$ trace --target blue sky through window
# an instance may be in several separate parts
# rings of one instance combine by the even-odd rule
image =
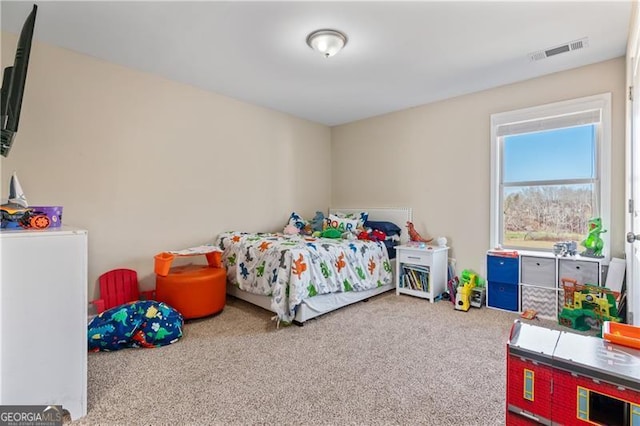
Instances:
[[[504,183],[517,182],[551,180],[595,178],[595,125],[581,126],[505,137],[504,142],[503,160],[504,168]]]

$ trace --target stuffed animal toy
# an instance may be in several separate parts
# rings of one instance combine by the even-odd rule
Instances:
[[[347,232],[342,233],[341,237],[346,240],[348,240],[352,241],[357,239],[357,236],[352,232],[347,231]]]
[[[387,237],[387,235],[382,231],[375,229],[376,230],[369,229],[368,230],[362,231],[358,234],[357,238],[361,240],[367,240],[379,242],[380,241],[385,241]]]
[[[300,229],[296,227],[296,226],[292,224],[287,224],[282,232],[286,235],[296,235],[300,233]]]
[[[343,233],[339,230],[335,228],[328,228],[323,231],[322,230],[321,236],[325,238],[341,238]]]
[[[387,236],[383,231],[379,230],[375,229],[377,230],[373,230],[371,233],[370,239],[373,241],[385,241],[387,237]]]
[[[434,239],[432,238],[428,239],[424,238],[416,231],[412,222],[408,221],[407,220],[407,225],[409,236],[411,241],[428,243],[432,241]]]
[[[312,231],[315,232],[322,232],[324,228],[325,219],[324,214],[320,211],[316,211],[316,213],[314,217],[310,222]]]

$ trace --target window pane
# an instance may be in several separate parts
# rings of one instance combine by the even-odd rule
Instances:
[[[570,185],[536,186],[510,187],[505,189],[503,195],[504,218],[502,241],[503,247],[524,248],[553,249],[554,242],[572,240],[580,243],[587,234],[587,221],[598,214],[595,208],[595,184],[576,184]]]
[[[578,388],[578,419],[588,420],[588,392],[583,388]]]
[[[503,183],[517,182],[595,178],[595,124],[520,135],[508,136],[504,138],[503,155],[504,174]]]
[[[632,405],[631,412],[631,426],[640,426],[640,405]]]
[[[534,391],[533,384],[534,375],[533,371],[524,369],[524,374],[524,398],[528,400],[533,401],[534,399],[534,394],[533,396]]]

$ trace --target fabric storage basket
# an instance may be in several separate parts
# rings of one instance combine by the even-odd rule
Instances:
[[[525,284],[520,284],[521,294],[521,310],[533,309],[538,313],[538,317],[546,319],[556,320],[558,312],[557,303],[558,305],[558,290],[554,288],[527,285]]]
[[[497,282],[488,282],[488,293],[487,306],[489,307],[511,311],[517,312],[519,310],[518,295],[518,284],[513,284]]]

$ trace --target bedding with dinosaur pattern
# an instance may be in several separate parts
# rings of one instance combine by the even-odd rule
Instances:
[[[321,294],[367,290],[392,283],[392,270],[386,247],[383,243],[363,240],[354,240],[323,238],[277,233],[263,233],[225,232],[218,236],[216,243],[223,251],[222,260],[227,270],[227,277],[230,283],[247,292],[271,297],[271,307],[281,321],[291,322],[295,316],[297,306],[306,298]]]

